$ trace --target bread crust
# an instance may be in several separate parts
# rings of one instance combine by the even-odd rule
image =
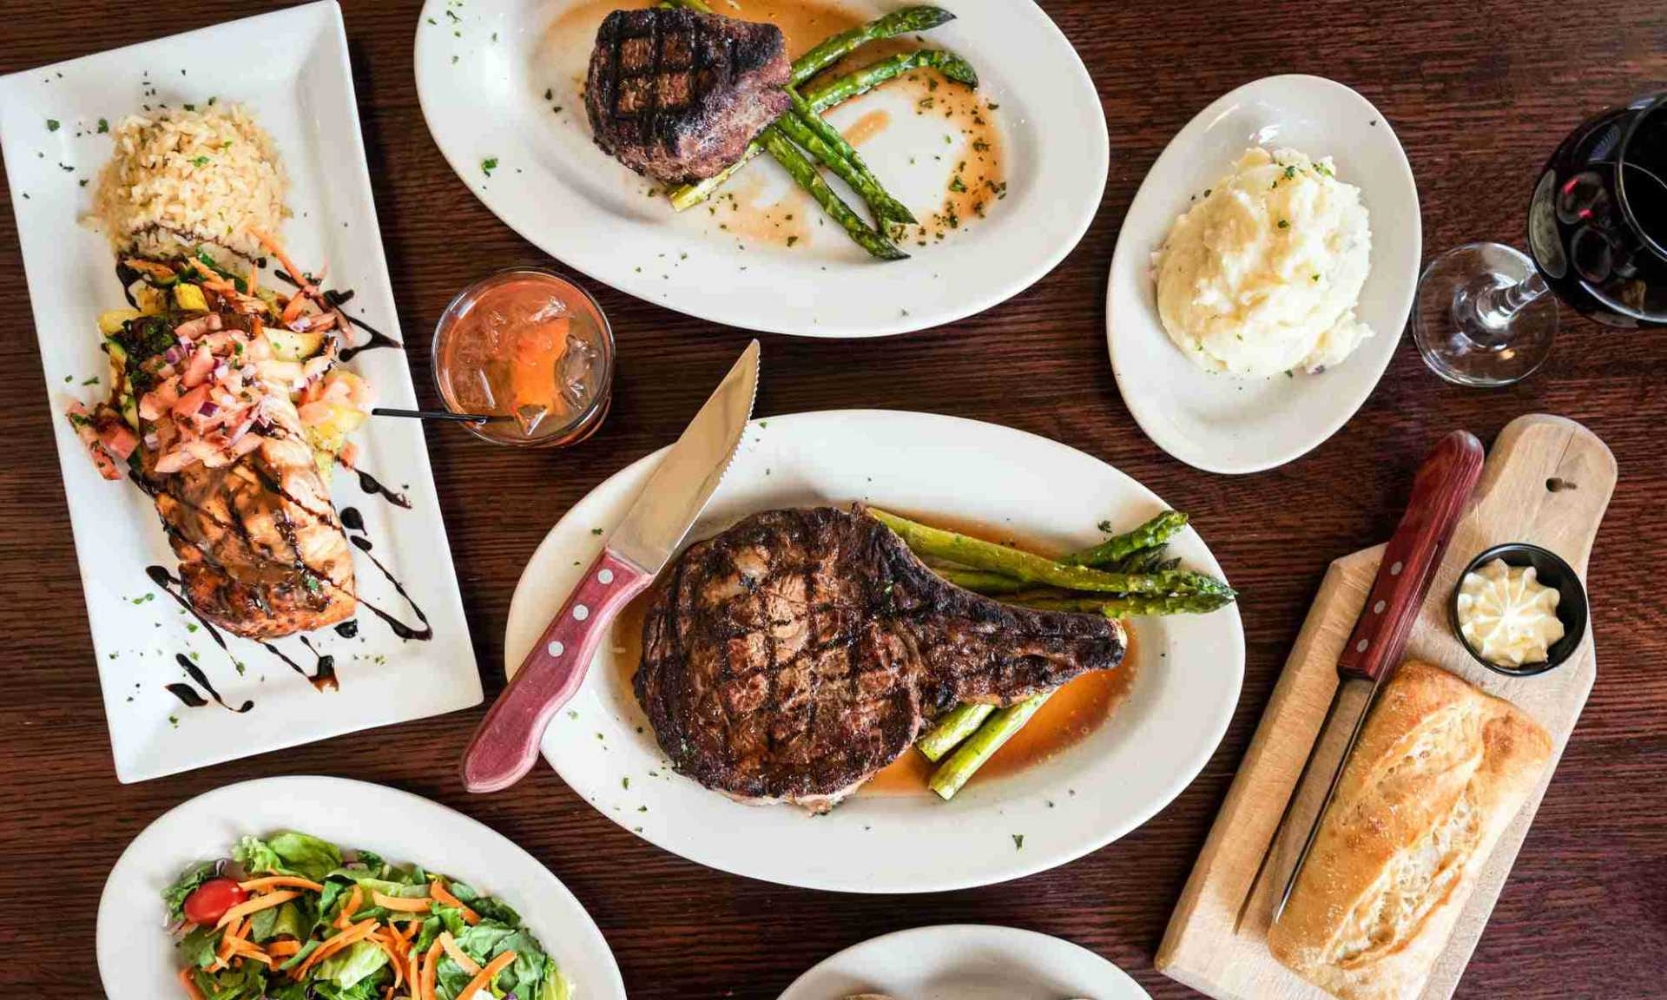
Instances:
[[[1542,775],[1553,746],[1542,726],[1510,703],[1484,693],[1457,676],[1423,662],[1408,661],[1380,691],[1285,910],[1268,935],[1269,949],[1282,964],[1343,1000],[1412,1000],[1421,993],[1488,856]]]

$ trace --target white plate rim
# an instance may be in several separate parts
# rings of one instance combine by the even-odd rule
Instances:
[[[1397,352],[1388,348],[1376,361],[1369,388],[1350,405],[1337,411],[1311,435],[1261,458],[1246,461],[1189,448],[1153,418],[1158,402],[1146,392],[1129,390],[1116,345],[1113,297],[1121,260],[1146,252],[1134,243],[1145,236],[1121,228],[1107,277],[1106,308],[1107,349],[1120,395],[1142,431],[1172,457],[1202,471],[1228,475],[1251,474],[1283,466],[1322,445],[1344,427],[1367,402]],[[1421,266],[1422,228],[1416,181],[1402,145],[1388,119],[1368,99],[1344,83],[1311,74],[1277,74],[1250,81],[1222,95],[1200,111],[1172,138],[1146,175],[1130,206],[1131,213],[1169,162],[1185,152],[1182,141],[1198,133],[1226,109],[1248,93],[1270,85],[1295,83],[1344,93],[1375,118],[1397,155],[1394,163],[1412,195],[1414,211],[1406,222],[1412,227],[1412,254],[1400,264],[1398,276],[1405,286],[1392,340],[1398,345],[1406,327]],[[1367,361],[1357,353],[1348,363],[1359,364]],[[1382,260],[1373,262],[1374,269],[1392,265]],[[1378,337],[1388,336],[1388,330],[1379,330]]]
[[[1216,664],[1227,695],[1205,719],[1208,736],[1201,739],[1193,754],[1179,763],[1163,789],[1140,808],[1067,846],[1049,851],[1025,851],[1024,861],[953,872],[912,871],[909,878],[876,885],[863,881],[861,875],[842,873],[827,877],[749,870],[747,864],[715,858],[706,850],[689,850],[633,826],[634,817],[603,809],[593,798],[586,798],[599,812],[634,835],[687,860],[731,874],[801,888],[858,893],[910,894],[972,888],[1018,879],[1066,865],[1111,844],[1139,828],[1178,798],[1203,770],[1225,736],[1242,693],[1246,639],[1236,603],[1215,613],[1225,624],[1229,661]],[[537,614],[534,575],[547,565],[563,566],[571,555],[587,565],[596,552],[568,550],[559,561],[553,555],[569,543],[565,535],[587,529],[579,536],[599,552],[605,538],[590,526],[607,522],[592,512],[608,500],[605,493],[617,484],[644,479],[669,447],[640,458],[605,480],[567,511],[536,548],[516,585],[506,622],[505,671],[511,677],[519,666],[520,652],[513,635]],[[897,434],[897,421],[917,422],[923,434],[953,433],[1006,436],[1017,447],[1050,451],[1098,465],[1159,510],[1169,506],[1146,486],[1093,455],[1030,432],[961,417],[912,411],[856,409],[811,411],[758,418],[749,425],[748,436],[765,423],[772,433],[791,433],[796,426],[859,421],[879,422]],[[586,782],[573,780],[584,774],[558,765],[562,743],[554,728],[546,731],[540,754],[575,792],[584,797]],[[1197,533],[1189,529],[1184,537],[1196,539],[1203,554],[1191,560],[1198,569],[1225,578],[1225,572]],[[598,668],[592,668],[577,698],[595,689]],[[542,631],[544,621],[536,621],[528,631],[535,636]],[[721,503],[725,486],[721,486],[712,503]],[[793,809],[789,806],[747,807],[751,809]],[[735,477],[739,458],[728,475]],[[547,602],[551,611],[561,602]]]
[[[513,867],[542,874],[543,883],[535,891],[551,896],[572,924],[558,938],[554,928],[534,927],[527,919],[532,886],[499,884],[488,873],[435,861],[438,855],[461,847],[437,843],[432,854],[415,857],[388,852],[389,859],[399,864],[420,864],[464,879],[505,900],[553,954],[575,934],[583,938],[582,950],[599,958],[611,977],[607,983],[583,983],[585,1000],[625,1000],[623,980],[608,943],[586,909],[560,879],[532,854],[480,821],[450,807],[411,792],[357,779],[305,774],[253,779],[215,788],[178,804],[151,821],[124,849],[104,882],[97,913],[95,945],[100,976],[111,997],[122,997],[123,976],[132,976],[131,957],[137,944],[130,937],[114,938],[115,928],[155,930],[159,947],[167,947],[169,967],[173,968],[172,947],[160,920],[149,919],[161,912],[160,887],[156,887],[155,912],[149,915],[119,914],[127,870],[140,866],[153,852],[159,859],[171,854],[165,838],[178,824],[228,820],[221,807],[275,795],[299,795],[339,803],[377,797],[386,809],[418,814],[467,832],[476,842],[508,856]],[[344,841],[316,829],[331,824],[334,815],[317,825],[301,818],[288,828],[321,836],[340,844]],[[397,822],[386,812],[375,810],[377,823],[393,828]],[[165,876],[170,880],[195,858],[184,858]],[[274,830],[244,828],[242,832],[261,836]],[[344,846],[369,849],[375,845],[361,840]],[[414,839],[428,834],[410,833]],[[222,848],[229,853],[232,842]]]
[[[1050,251],[1035,260],[1029,268],[996,285],[973,288],[953,306],[917,314],[903,308],[894,319],[854,327],[818,321],[815,327],[770,320],[768,308],[757,312],[732,312],[724,308],[676,303],[655,297],[656,285],[621,266],[605,270],[602,257],[590,256],[582,264],[531,225],[501,197],[472,183],[477,166],[461,147],[444,139],[451,131],[433,109],[430,84],[434,71],[428,68],[423,49],[434,33],[424,32],[424,19],[447,6],[440,0],[427,0],[418,22],[413,49],[413,66],[422,116],[436,146],[463,185],[512,231],[565,266],[632,297],[699,319],[758,332],[822,339],[859,339],[894,336],[950,324],[991,309],[1020,294],[1051,273],[1077,247],[1097,216],[1109,177],[1110,155],[1109,131],[1091,73],[1067,36],[1035,0],[1003,0],[1031,18],[1033,25],[1047,34],[1050,42],[1070,54],[1070,66],[1080,92],[1094,97],[1098,127],[1085,133],[1089,174],[1098,178],[1091,198],[1086,195],[1075,205],[1070,222]]]
[[[930,962],[931,948],[942,938],[964,937],[984,941],[1008,939],[1028,947],[1035,954],[1073,955],[1103,974],[1122,994],[1115,1000],[1150,1000],[1149,994],[1130,975],[1108,959],[1073,941],[1038,931],[995,924],[960,923],[930,925],[891,932],[856,943],[830,955],[802,973],[783,992],[777,1000],[837,1000],[837,998],[798,993],[814,986],[817,977],[854,960],[861,961],[869,952],[881,952],[895,946],[909,946],[922,956],[922,965]]]

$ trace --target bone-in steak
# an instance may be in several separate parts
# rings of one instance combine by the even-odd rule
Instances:
[[[689,9],[614,10],[602,23],[591,58],[584,100],[596,143],[632,169],[668,183],[683,183],[710,177],[741,158],[748,142],[788,108],[789,99],[783,89],[790,76],[784,36],[775,25],[747,22]]]
[[[762,802],[791,801],[812,809],[827,809],[913,745],[926,721],[959,702],[1009,704],[1063,683],[1084,672],[1118,667],[1127,646],[1122,626],[1101,616],[1033,611],[1004,605],[946,583],[915,557],[892,531],[862,512],[822,508],[762,512],[687,550],[655,585],[644,623],[643,657],[635,678],[635,691],[675,769],[736,798]]]

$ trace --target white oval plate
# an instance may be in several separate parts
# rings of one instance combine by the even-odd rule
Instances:
[[[1068,997],[1089,1000],[1150,1000],[1149,996],[1133,979],[1110,962],[1077,945],[1042,933],[988,925],[942,925],[898,932],[875,938],[837,953],[800,976],[778,1000],[839,1000],[865,992],[882,994],[901,1000],[1061,1000]]]
[[[111,1000],[149,1000],[180,995],[175,950],[165,928],[161,894],[186,867],[200,860],[228,856],[239,837],[289,829],[312,834],[343,846],[371,850],[396,863],[413,863],[460,878],[509,904],[549,951],[583,1000],[624,1000],[626,992],[609,946],[581,904],[547,868],[508,839],[469,817],[416,795],[378,785],[334,777],[290,776],[242,782],[199,795],[155,819],[124,851],[107,879],[98,910],[96,948],[102,982]]]
[[[1324,442],[1347,422],[1376,387],[1399,342],[1414,297],[1421,252],[1421,224],[1416,187],[1406,156],[1388,123],[1370,103],[1345,85],[1314,76],[1286,75],[1265,78],[1233,90],[1204,109],[1177,134],[1149,171],[1123,222],[1110,271],[1107,295],[1108,347],[1119,390],[1145,434],[1172,456],[1199,469],[1222,473],[1252,473],[1285,464]],[[1359,301],[1358,314],[1376,333],[1342,364],[1320,374],[1247,381],[1209,373],[1192,364],[1165,334],[1156,309],[1150,258],[1190,199],[1221,179],[1245,148],[1257,145],[1296,148],[1314,157],[1333,156],[1339,179],[1360,188],[1372,231],[1370,271]]]
[[[759,331],[821,337],[866,337],[901,333],[944,324],[994,306],[1028,287],[1052,269],[1077,244],[1101,202],[1110,154],[1104,117],[1094,83],[1068,40],[1031,0],[944,0],[959,18],[923,36],[927,45],[957,52],[972,62],[980,77],[979,94],[999,105],[994,115],[1005,149],[1008,196],[942,242],[922,248],[908,241],[909,261],[873,262],[833,224],[813,228],[793,247],[737,238],[702,207],[676,214],[665,199],[648,193],[654,186],[594,147],[580,95],[596,26],[615,4],[590,0],[428,0],[416,31],[415,72],[424,117],[442,153],[471,190],[510,227],[560,261],[629,294],[704,319]],[[964,137],[946,145],[942,119],[916,113],[912,96],[883,88],[828,114],[834,124],[846,129],[865,111],[885,109],[892,125],[864,146],[865,158],[894,194],[924,219],[940,206]],[[790,179],[767,157],[759,157],[725,189],[768,206],[794,190]],[[851,9],[869,17],[897,4],[850,0]],[[718,7],[725,14],[747,18],[747,0]],[[488,178],[481,164],[490,157],[499,164]]]
[[[1192,780],[1218,744],[1236,704],[1243,671],[1243,633],[1236,607],[1206,615],[1145,619],[1137,623],[1133,659],[1138,672],[1128,697],[1108,723],[1073,748],[1020,774],[970,785],[948,804],[930,795],[856,796],[821,818],[790,806],[751,806],[736,802],[670,771],[630,687],[622,646],[605,643],[577,696],[547,729],[541,750],[564,780],[609,818],[668,851],[717,869],[784,884],[839,891],[892,893],[948,890],[1016,878],[1067,863],[1128,833],[1165,806]],[[1098,541],[1095,524],[1109,517],[1119,528],[1132,526],[1166,507],[1156,495],[1099,460],[1053,441],[995,425],[936,415],[882,411],[834,411],[754,420],[731,469],[689,538],[707,537],[747,515],[772,508],[858,501],[989,525],[1011,525],[1020,536],[1064,548]],[[514,594],[505,638],[506,670],[512,673],[643,487],[664,451],[634,463],[595,489],[557,524],[531,559]],[[1174,552],[1200,571],[1222,573],[1204,543],[1190,529],[1176,538]]]

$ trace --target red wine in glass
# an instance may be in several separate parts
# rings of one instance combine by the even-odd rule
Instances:
[[[1530,250],[1543,278],[1563,301],[1593,320],[1615,327],[1632,328],[1667,326],[1667,101],[1662,98],[1607,112],[1583,124],[1565,140],[1548,161],[1531,202],[1529,221]]]
[[[1553,153],[1536,183],[1529,211],[1529,240],[1532,256],[1502,244],[1482,243],[1463,245],[1432,260],[1421,279],[1414,314],[1414,337],[1427,364],[1445,379],[1471,386],[1500,386],[1519,381],[1543,364],[1558,326],[1557,298],[1599,323],[1622,328],[1667,327],[1667,92],[1603,112],[1575,129]]]

